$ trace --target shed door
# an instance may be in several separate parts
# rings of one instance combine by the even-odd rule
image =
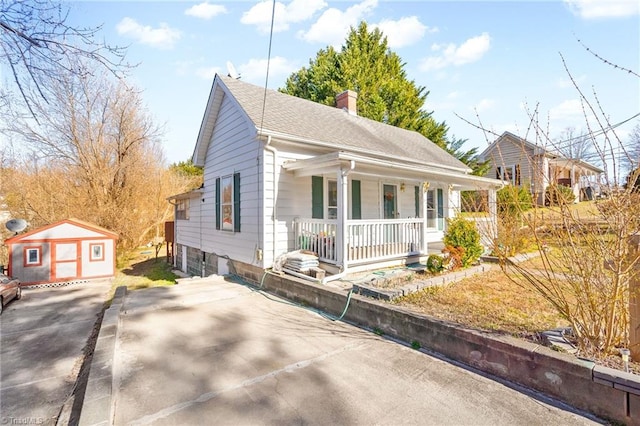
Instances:
[[[78,278],[78,262],[79,258],[78,249],[78,242],[66,242],[64,243],[55,243],[54,248],[55,257],[52,262],[52,273],[54,279]]]

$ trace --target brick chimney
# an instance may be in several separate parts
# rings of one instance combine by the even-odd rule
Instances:
[[[357,115],[357,107],[356,103],[357,99],[357,93],[351,90],[347,90],[337,95],[336,96],[336,107],[340,109],[346,110],[349,114],[353,115]]]

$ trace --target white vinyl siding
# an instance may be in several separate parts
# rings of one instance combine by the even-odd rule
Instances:
[[[204,166],[204,182],[202,207],[200,220],[201,236],[200,241],[190,241],[188,245],[199,248],[206,252],[228,257],[245,263],[256,264],[255,258],[258,229],[258,163],[262,164],[261,144],[255,139],[255,130],[237,108],[237,104],[224,96],[206,156],[206,162]],[[240,173],[241,232],[226,232],[215,229],[216,214],[215,207],[215,179]],[[191,223],[195,222],[193,207],[190,212],[191,216]],[[184,243],[180,237],[180,230],[178,230],[179,243]]]

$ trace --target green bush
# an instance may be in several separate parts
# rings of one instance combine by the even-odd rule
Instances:
[[[443,262],[443,258],[440,256],[436,254],[431,254],[427,259],[426,263],[426,267],[429,272],[433,274],[436,274],[441,272],[444,268]]]
[[[465,248],[461,260],[463,267],[467,267],[476,262],[482,254],[484,249],[480,243],[480,234],[476,226],[475,222],[467,220],[459,216],[455,218],[447,220],[447,229],[443,241],[446,246],[451,246],[457,248]]]
[[[575,195],[570,187],[562,185],[555,185],[549,185],[545,191],[545,205],[550,206],[557,206],[561,205],[572,204],[575,200]]]
[[[507,186],[497,191],[497,207],[499,215],[506,215],[513,216],[521,214],[523,212],[530,210],[533,206],[533,202],[531,194],[529,191],[521,187]]]

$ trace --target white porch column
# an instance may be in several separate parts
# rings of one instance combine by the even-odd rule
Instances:
[[[337,261],[337,265],[342,267],[343,273],[347,268],[347,256],[348,244],[347,231],[348,209],[348,175],[355,166],[355,162],[351,161],[350,168],[345,168],[341,167],[337,174],[337,199],[338,197],[337,210],[336,249]]]
[[[423,219],[422,234],[423,247],[421,247],[421,252],[427,255],[428,251],[427,230],[428,221],[427,214],[427,196],[426,196],[429,186],[429,182],[423,182],[421,185],[421,190],[422,198],[421,202],[422,206],[422,215]]]
[[[488,231],[490,239],[491,239],[490,244],[494,244],[495,240],[498,238],[497,213],[497,191],[494,187],[488,190],[488,200],[489,216],[490,222],[488,227]]]

